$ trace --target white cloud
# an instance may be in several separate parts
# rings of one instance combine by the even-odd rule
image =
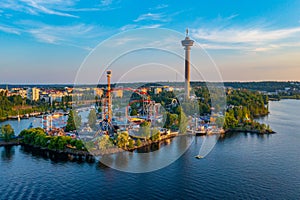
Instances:
[[[256,43],[260,42],[273,41],[283,39],[294,36],[300,33],[300,27],[295,27],[297,28],[282,29],[274,30],[264,30],[255,28],[251,29],[244,29],[240,28],[234,29],[235,28],[225,29],[202,29],[204,28],[197,29],[193,29],[191,30],[192,34],[192,36],[198,39],[201,39],[214,42],[233,43]]]
[[[104,6],[108,6],[112,4],[114,2],[111,0],[101,0],[101,5]]]
[[[5,33],[10,33],[14,34],[19,35],[21,34],[19,30],[17,28],[5,26],[0,25],[0,31],[7,32]]]
[[[199,45],[195,44],[195,47],[193,48],[200,48],[216,50],[242,50],[242,49],[246,50],[247,48],[248,47],[234,45],[222,44],[206,43],[202,43]]]
[[[247,51],[262,52],[280,49],[286,47],[300,47],[299,43],[295,44],[295,41],[299,41],[300,27],[296,27],[281,29],[274,29],[270,30],[256,27],[252,28],[246,28],[238,27],[234,28],[223,28],[219,29],[215,28],[207,28],[191,29],[191,34],[193,38],[198,39],[200,43],[204,43],[203,47],[210,49],[219,49],[242,50]]]
[[[148,25],[144,25],[139,28],[158,28],[162,26],[162,24],[150,24]]]
[[[104,11],[105,11],[113,10],[116,9],[121,7],[119,5],[121,1],[119,0],[101,0],[97,7],[99,10]]]
[[[136,24],[129,24],[122,26],[120,29],[120,31],[125,31],[131,29],[137,28],[138,25]]]
[[[33,21],[24,20],[19,22],[15,25],[20,28],[14,28],[0,25],[0,31],[2,31],[19,35],[29,35],[35,39],[40,42],[58,45],[68,46],[72,46],[88,50],[92,49],[86,45],[91,44],[93,47],[94,45],[92,41],[97,42],[98,38],[106,34],[107,30],[102,29],[102,27],[94,26],[90,25],[80,24],[61,26],[50,25],[42,23],[38,23]]]
[[[165,21],[167,20],[163,14],[159,13],[148,13],[140,15],[137,19],[134,20],[134,22],[147,21]]]
[[[75,5],[76,0],[53,0],[49,1],[39,0],[19,0],[21,1],[13,0],[2,0],[0,3],[1,8],[4,9],[8,9],[16,11],[23,12],[33,15],[38,15],[36,14],[42,13],[46,14],[53,15],[68,17],[73,17],[77,18],[78,16],[73,15],[66,12],[65,11],[64,9],[69,8]]]
[[[124,31],[137,28],[158,28],[162,26],[162,24],[147,24],[143,25],[133,24],[129,24],[122,26],[120,29],[120,31]]]
[[[23,2],[27,4],[27,6],[28,6],[34,9],[38,12],[44,13],[47,14],[62,16],[69,17],[78,17],[64,12],[57,11],[54,9],[54,5],[56,6],[63,5],[67,6],[69,5],[73,5],[73,1],[68,1],[56,0],[50,1],[34,0],[20,0]]]
[[[151,10],[158,10],[163,9],[169,7],[169,5],[165,4],[160,4],[156,6],[156,7],[148,9]]]
[[[232,14],[232,15],[226,18],[226,20],[231,20],[239,16],[239,14]]]
[[[83,24],[79,24],[70,26],[55,26],[45,25],[40,24],[40,25],[34,28],[25,29],[31,34],[31,35],[40,41],[48,43],[51,43],[56,44],[63,41],[68,41],[70,42],[77,38],[86,37],[84,38],[89,38],[94,36],[93,29],[94,31],[94,26],[88,26]]]
[[[113,40],[113,42],[109,45],[116,46],[120,46],[130,43],[128,42],[132,42],[140,40],[140,38],[134,37],[124,37],[122,38],[118,38]]]

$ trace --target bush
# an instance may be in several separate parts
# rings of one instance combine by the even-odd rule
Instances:
[[[80,140],[76,140],[76,144],[75,145],[77,150],[83,150],[84,146],[83,142]]]
[[[152,135],[150,139],[153,141],[157,141],[160,140],[160,131],[158,129],[154,129],[152,132]]]
[[[133,148],[134,146],[135,141],[131,139],[130,138],[128,146],[129,148]]]
[[[136,146],[138,147],[142,145],[140,144],[142,144],[140,139],[139,138],[136,142]]]

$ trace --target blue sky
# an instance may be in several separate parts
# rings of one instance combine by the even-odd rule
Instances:
[[[205,1],[151,1],[129,0],[91,0],[87,1],[73,0],[54,0],[50,1],[38,0],[1,0],[0,8],[0,83],[73,83],[79,67],[90,51],[103,41],[116,34],[126,31],[139,28],[165,28],[184,33],[186,26],[190,31],[190,36],[204,47],[218,66],[224,80],[300,80],[300,1],[275,0],[269,1],[232,1],[217,0]],[[198,57],[194,52],[192,58]],[[131,45],[129,40],[126,45]]]

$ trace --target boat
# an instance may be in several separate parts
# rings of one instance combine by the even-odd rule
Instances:
[[[33,123],[31,122],[28,128],[29,129],[33,128]]]
[[[29,114],[25,114],[21,116],[20,117],[20,118],[25,119],[29,119]]]
[[[64,113],[56,113],[52,114],[52,117],[55,118],[59,118],[64,115],[62,114]]]
[[[204,130],[199,130],[201,131],[197,130],[195,132],[196,137],[197,136],[201,136],[206,135],[206,131]]]
[[[198,156],[195,156],[195,158],[200,159],[204,158],[204,157],[200,155],[196,155]]]

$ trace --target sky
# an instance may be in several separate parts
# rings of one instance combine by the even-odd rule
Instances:
[[[172,50],[183,56],[184,52],[180,42],[184,37],[186,28],[189,27],[189,35],[207,54],[205,59],[196,44],[192,49],[191,58],[204,76],[217,70],[223,81],[300,80],[300,1],[294,0],[267,0],[263,1],[253,0],[238,1],[234,0],[186,1],[151,1],[129,0],[48,0],[1,0],[0,5],[0,84],[29,83],[75,83],[81,70],[81,75],[88,83],[91,76],[98,74],[95,67],[85,74],[81,68],[89,65],[91,59],[94,65],[100,67],[99,71],[105,70],[104,65],[110,63],[107,52],[113,52],[115,58],[120,49],[132,49],[134,45],[144,44],[140,39],[151,39],[152,46],[157,40],[157,48],[172,44]],[[123,57],[119,59],[115,66],[111,66],[115,74],[124,81],[146,81],[157,80],[173,81],[178,79],[183,69],[183,63],[167,56],[159,56],[159,51],[141,51],[135,54],[128,54],[127,59]],[[165,69],[174,67],[177,71],[169,72],[162,70],[158,77],[157,72],[163,65]],[[156,30],[163,35],[156,34],[150,30],[145,32],[139,30],[144,28]],[[174,63],[161,63],[163,59],[170,59]],[[208,57],[213,61],[209,64],[205,61]],[[173,36],[168,35],[168,31],[175,31]],[[110,40],[110,45],[100,45]],[[193,80],[200,80],[199,76],[194,76]],[[133,74],[124,79],[124,74]],[[214,65],[214,70],[208,71]],[[154,59],[148,61],[149,56]],[[107,63],[101,61],[107,59]]]

